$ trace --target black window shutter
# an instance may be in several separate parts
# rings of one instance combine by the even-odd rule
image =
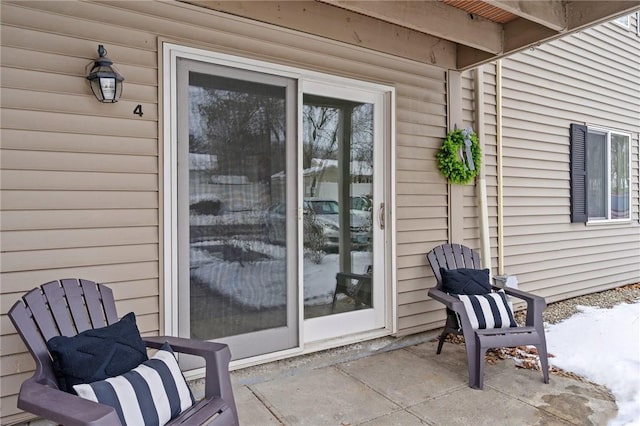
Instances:
[[[587,127],[580,124],[570,124],[570,140],[571,144],[570,149],[570,165],[571,203],[571,223],[582,223],[587,222],[588,217],[587,208],[587,172],[586,168],[587,162],[586,155]]]

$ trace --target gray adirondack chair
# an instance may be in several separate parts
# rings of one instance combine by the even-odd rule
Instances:
[[[75,395],[59,390],[57,384],[46,342],[50,338],[58,335],[73,336],[83,331],[112,324],[118,321],[113,294],[107,286],[80,279],[64,279],[47,283],[32,290],[15,303],[9,312],[9,317],[35,360],[36,368],[34,375],[21,385],[17,404],[18,408],[65,426],[103,425],[108,426],[121,425],[114,408],[81,398]],[[237,411],[231,385],[228,367],[231,355],[227,345],[174,337],[162,336],[142,338],[147,347],[159,348],[167,341],[174,351],[203,357],[206,362],[205,397],[171,421],[170,425],[194,425],[201,424],[224,425],[238,425]]]
[[[513,347],[523,345],[533,345],[538,349],[544,384],[549,382],[548,358],[542,314],[546,306],[545,300],[539,296],[513,288],[504,288],[505,293],[512,296],[527,301],[526,326],[507,328],[481,329],[477,330],[473,329],[462,302],[456,298],[443,291],[443,283],[440,268],[449,269],[465,268],[478,269],[482,268],[479,254],[468,247],[457,244],[447,244],[436,247],[426,255],[437,281],[437,286],[428,290],[428,295],[446,306],[447,316],[445,326],[439,338],[437,354],[441,353],[444,341],[448,334],[460,334],[464,335],[468,364],[469,386],[473,388],[482,389],[486,349],[500,347]]]

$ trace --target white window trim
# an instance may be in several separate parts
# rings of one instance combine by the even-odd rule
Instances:
[[[591,131],[605,133],[606,135],[606,144],[607,160],[606,164],[607,188],[606,206],[607,218],[602,219],[598,218],[589,218],[587,214],[587,225],[621,224],[628,223],[632,223],[631,204],[632,201],[631,196],[632,195],[631,186],[629,187],[630,207],[629,218],[611,219],[611,161],[610,157],[611,151],[611,135],[614,134],[628,137],[629,143],[629,162],[628,167],[629,175],[629,179],[631,179],[632,164],[632,138],[630,133],[613,129],[596,126],[591,126],[587,125],[587,136]]]
[[[299,83],[299,91],[305,82],[315,82],[331,85],[345,86],[355,90],[376,94],[383,92],[389,94],[389,100],[385,104],[385,115],[389,121],[384,123],[385,145],[385,155],[387,162],[384,167],[385,179],[384,186],[386,208],[386,220],[389,240],[386,245],[390,258],[386,274],[387,326],[385,332],[375,331],[352,337],[345,336],[343,344],[353,343],[369,334],[379,337],[397,332],[396,268],[395,181],[395,87],[337,76],[319,72],[180,45],[165,41],[159,41],[162,45],[163,155],[163,184],[162,188],[163,204],[163,276],[164,288],[163,313],[164,321],[160,326],[164,334],[178,335],[178,295],[177,227],[175,222],[177,214],[177,171],[173,165],[177,156],[176,148],[177,132],[177,105],[171,101],[177,97],[176,65],[178,57],[297,79]],[[292,349],[252,358],[252,364],[300,354],[300,348]],[[303,348],[302,353],[313,352],[317,348]],[[303,324],[299,328],[302,334]],[[300,342],[304,341],[300,335]]]

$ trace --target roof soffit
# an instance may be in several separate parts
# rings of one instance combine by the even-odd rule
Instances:
[[[371,1],[367,0],[235,1],[190,0],[185,2],[255,20],[272,24],[434,65],[442,68],[462,70],[471,68],[612,19],[640,10],[640,0],[615,0],[601,1],[579,0],[412,0]]]

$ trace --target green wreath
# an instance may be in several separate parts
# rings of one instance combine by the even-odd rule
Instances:
[[[475,178],[479,171],[482,155],[477,136],[470,128],[465,129],[456,129],[449,132],[441,147],[436,154],[438,162],[438,169],[451,183],[464,185],[470,183]],[[468,147],[465,143],[466,138],[469,142]],[[469,164],[471,159],[474,164]]]

